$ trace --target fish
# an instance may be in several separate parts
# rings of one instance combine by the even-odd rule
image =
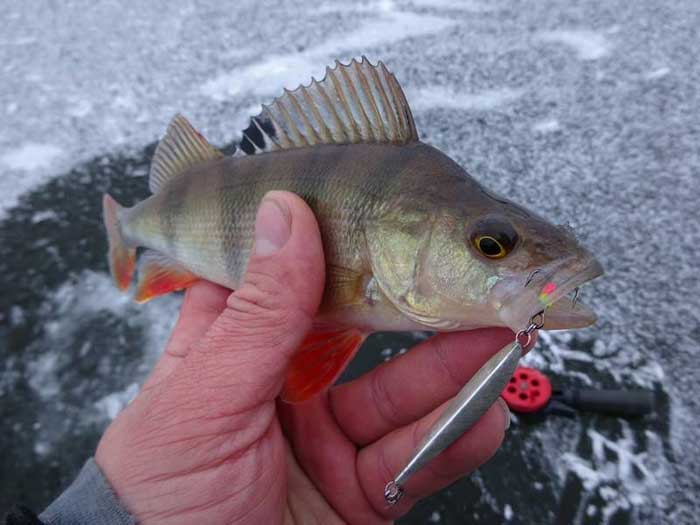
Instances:
[[[128,291],[135,272],[138,276],[134,298],[139,302],[188,287],[203,278],[233,290],[240,286],[253,245],[253,230],[257,207],[268,190],[287,190],[304,198],[316,216],[324,248],[326,276],[323,298],[312,329],[292,360],[281,397],[288,402],[303,402],[333,384],[369,334],[379,331],[457,331],[492,326],[508,327],[516,332],[528,326],[532,317],[546,310],[546,329],[582,328],[595,322],[595,313],[579,301],[563,299],[604,272],[599,262],[576,238],[570,227],[555,225],[530,210],[486,188],[446,154],[420,140],[408,101],[394,74],[380,61],[374,64],[364,57],[327,67],[324,78],[285,92],[251,118],[233,155],[226,156],[203,137],[181,114],[174,117],[154,153],[148,179],[151,196],[127,208],[105,193],[103,200],[103,215],[109,244],[108,261],[117,288]]]

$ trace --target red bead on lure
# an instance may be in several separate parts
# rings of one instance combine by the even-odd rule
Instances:
[[[548,282],[542,289],[538,295],[538,299],[543,306],[546,307],[550,306],[552,303],[550,299],[552,294],[556,291],[557,285],[553,282]]]

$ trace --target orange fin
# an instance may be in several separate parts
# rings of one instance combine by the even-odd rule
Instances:
[[[135,300],[141,304],[155,297],[186,288],[201,279],[165,255],[148,250],[140,258],[138,282]]]
[[[309,333],[302,343],[300,349],[292,360],[281,396],[284,401],[292,403],[297,403],[307,400],[331,385],[340,374],[355,354],[367,335],[356,329],[329,329],[323,330],[317,329]]]
[[[123,291],[129,288],[135,267],[136,257],[136,249],[128,247],[125,243],[121,231],[119,218],[120,213],[123,209],[110,195],[106,194],[103,197],[103,218],[108,237],[109,249],[108,256],[110,271],[114,281],[118,288]]]

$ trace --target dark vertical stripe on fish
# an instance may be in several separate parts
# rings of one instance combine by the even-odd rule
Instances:
[[[226,200],[226,192],[222,191],[217,199],[217,206],[216,215],[218,223],[218,229],[221,233],[220,256],[224,264],[225,270],[228,276],[232,277],[237,276],[237,269],[236,264],[237,258],[235,253],[239,248],[239,241],[235,229],[231,227],[231,219],[230,215],[234,212],[233,208],[237,199],[234,200],[232,195]],[[221,172],[218,176],[220,183],[224,184],[225,173]]]
[[[164,241],[166,246],[167,254],[174,258],[178,257],[179,253],[178,244],[178,221],[182,221],[185,217],[184,212],[187,194],[191,187],[194,177],[183,177],[178,183],[178,191],[173,191],[173,188],[166,188],[164,197],[162,201],[162,209],[160,210],[161,228]]]

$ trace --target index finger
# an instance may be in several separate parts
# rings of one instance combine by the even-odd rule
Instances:
[[[469,331],[439,334],[421,343],[409,352],[376,368],[355,380],[331,389],[329,394],[331,407],[339,424],[348,437],[359,445],[365,445],[378,439],[388,433],[430,413],[434,408],[454,396],[490,357],[515,338],[511,330],[500,328],[486,328]]]

